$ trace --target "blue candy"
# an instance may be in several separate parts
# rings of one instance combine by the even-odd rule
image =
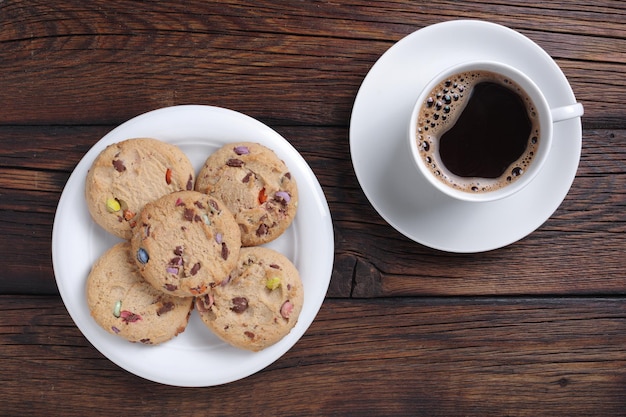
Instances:
[[[149,256],[146,250],[142,248],[139,248],[137,252],[137,258],[140,263],[145,264],[148,262],[149,258]]]

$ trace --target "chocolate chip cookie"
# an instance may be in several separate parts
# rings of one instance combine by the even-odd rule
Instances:
[[[194,182],[194,168],[186,155],[174,145],[150,138],[134,138],[110,145],[98,155],[91,166],[86,178],[85,195],[88,209],[94,221],[109,232],[123,239],[130,239],[133,227],[137,224],[137,216],[145,204],[171,192],[182,190],[192,190]]]
[[[228,278],[215,287],[212,292],[196,298],[196,308],[206,326],[226,342],[239,348],[255,351],[261,350],[276,343],[289,333],[296,323],[303,305],[303,287],[298,271],[291,261],[280,253],[266,247],[248,247],[242,248],[236,267]]]
[[[184,297],[205,294],[216,283],[222,282],[236,265],[241,245],[240,231],[233,216],[224,203],[216,197],[194,191],[179,191],[162,197],[157,200],[146,204],[138,217],[131,241],[135,261],[143,277],[156,288],[168,294]]]
[[[198,174],[195,185],[195,190],[217,197],[223,201],[234,215],[241,230],[242,242],[243,246],[255,246],[272,241],[282,234],[292,222],[296,214],[298,201],[298,192],[296,182],[284,162],[270,149],[258,143],[240,142],[225,145],[209,156]]]
[[[184,298],[167,295],[155,289],[142,278],[132,258],[129,242],[125,241],[115,245],[99,258],[93,266],[87,280],[87,300],[91,314],[97,323],[108,332],[124,338],[132,342],[140,342],[146,344],[158,344],[169,340],[185,330],[193,304],[193,298]]]

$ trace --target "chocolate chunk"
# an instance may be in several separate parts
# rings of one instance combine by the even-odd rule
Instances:
[[[226,160],[226,165],[230,167],[241,167],[245,164],[244,163],[242,160],[234,158],[233,158]]]
[[[193,221],[195,212],[193,209],[189,209],[185,208],[183,215],[184,219],[189,221]]]
[[[263,236],[267,234],[269,230],[269,228],[266,224],[262,223],[258,228],[256,232],[256,235],[259,237]]]
[[[234,297],[231,301],[233,305],[230,309],[234,312],[238,314],[240,314],[244,312],[248,307],[248,300],[244,297]]]
[[[170,301],[168,301],[162,304],[162,306],[156,311],[157,316],[161,316],[161,315],[173,310],[174,308],[174,303]]]
[[[210,294],[204,294],[206,295],[196,298],[195,304],[198,311],[202,313],[208,312],[211,308],[214,302],[213,296]]]
[[[112,163],[117,172],[122,172],[126,170],[126,168],[122,160],[113,160]]]

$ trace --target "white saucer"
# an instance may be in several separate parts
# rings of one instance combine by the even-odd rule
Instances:
[[[334,239],[330,212],[320,184],[304,159],[280,134],[253,118],[231,110],[210,106],[188,105],[163,108],[140,115],[115,128],[94,145],[76,166],[61,195],[54,222],[52,241],[52,256],[57,286],[67,309],[77,326],[88,340],[105,356],[124,369],[148,380],[175,386],[209,386],[222,384],[246,377],[266,367],[288,351],[301,337],[312,323],[324,300],[330,280],[334,256]],[[173,340],[154,346],[131,343],[100,328],[92,318],[87,303],[85,285],[88,274],[95,260],[119,240],[103,230],[90,219],[84,198],[85,177],[96,156],[108,145],[133,137],[152,137],[177,145],[186,153],[197,172],[210,154],[226,143],[237,141],[254,141],[271,148],[287,165],[298,183],[299,199],[298,212],[291,226],[277,239],[266,245],[286,255],[298,267],[304,288],[304,304],[297,323],[290,333],[277,343],[259,352],[250,352],[235,348],[221,341],[206,328],[196,312],[192,312],[188,328]]]
[[[356,175],[365,194],[378,213],[394,228],[412,240],[429,247],[450,252],[469,253],[487,251],[508,245],[530,234],[548,219],[563,201],[574,179],[579,162],[582,144],[581,118],[555,123],[553,147],[549,159],[533,182],[513,196],[498,201],[478,204],[456,201],[437,191],[418,175],[409,155],[406,134],[412,107],[421,90],[432,77],[448,66],[471,59],[483,59],[508,63],[526,73],[543,91],[552,108],[576,103],[575,97],[566,78],[558,66],[546,52],[528,38],[506,27],[481,21],[460,20],[436,24],[419,30],[399,41],[381,56],[365,78],[356,97],[350,123],[350,151]]]

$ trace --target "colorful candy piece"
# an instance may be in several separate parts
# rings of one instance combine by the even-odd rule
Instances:
[[[281,282],[280,277],[274,276],[267,280],[266,284],[266,288],[267,288],[270,290],[274,290],[280,286]]]
[[[140,263],[145,264],[149,261],[149,257],[148,253],[145,249],[141,248],[139,248],[137,252],[137,258]]]
[[[119,201],[117,199],[113,198],[109,198],[106,202],[106,206],[108,211],[112,213],[117,212],[121,210],[121,205]]]

